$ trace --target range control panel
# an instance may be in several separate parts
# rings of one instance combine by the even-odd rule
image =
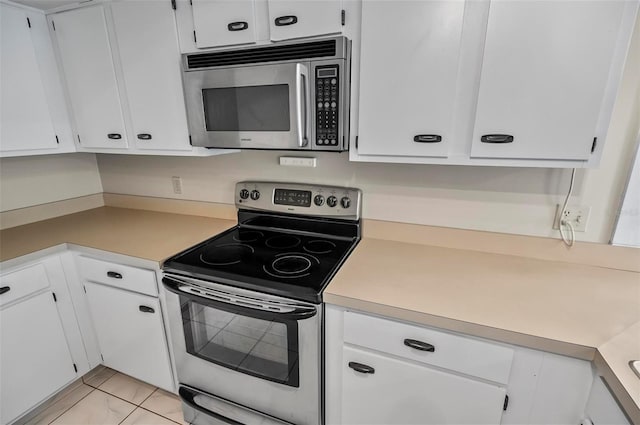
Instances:
[[[349,220],[358,220],[361,215],[361,203],[362,193],[359,189],[346,187],[301,184],[295,183],[263,182],[247,181],[236,184],[235,204],[238,208],[291,213],[306,215],[342,218]]]
[[[315,79],[316,83],[315,87],[316,111],[316,136],[315,145],[319,147],[337,147],[339,142],[339,122],[340,118],[339,101],[339,92],[340,82],[338,65],[330,65],[326,66],[318,66],[315,70]]]

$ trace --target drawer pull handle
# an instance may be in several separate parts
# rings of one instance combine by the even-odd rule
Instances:
[[[156,311],[152,308],[147,306],[141,305],[140,304],[139,309],[140,311],[144,313],[153,313]]]
[[[276,26],[286,26],[295,24],[299,21],[298,20],[297,16],[291,15],[287,15],[285,16],[281,16],[276,18],[274,22]]]
[[[8,286],[3,286],[5,287],[0,287],[0,295],[5,293],[9,292],[11,288]]]
[[[227,25],[229,31],[240,31],[248,29],[248,23],[244,21],[240,21],[236,22],[232,22]]]
[[[484,143],[491,143],[496,144],[511,143],[514,141],[514,137],[512,135],[502,134],[488,134],[490,135],[485,135],[481,136],[481,142]]]
[[[139,140],[150,140],[152,139],[152,135],[147,133],[141,133],[136,135]]]
[[[365,374],[374,374],[376,370],[372,367],[360,363],[354,362],[350,362],[349,361],[348,366],[357,372]]]
[[[442,137],[440,135],[430,134],[423,134],[414,136],[413,141],[419,143],[439,143],[442,141]]]
[[[107,274],[108,277],[118,279],[122,279],[122,274],[116,272],[110,271],[108,271]]]
[[[405,339],[404,341],[404,345],[408,346],[408,347],[416,349],[420,351],[433,352],[435,351],[435,347],[432,345],[418,340],[410,339]]]
[[[117,133],[110,133],[106,136],[110,139],[115,140],[120,140],[122,138],[121,134]]]

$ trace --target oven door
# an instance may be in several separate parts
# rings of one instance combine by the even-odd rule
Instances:
[[[178,377],[180,383],[236,404],[296,424],[319,424],[321,419],[321,306],[294,301],[180,276],[165,275],[162,282],[168,291],[167,300],[172,341]]]
[[[310,86],[310,62],[300,62],[269,65],[258,65],[242,67],[184,71],[183,77],[189,126],[193,146],[221,148],[302,150],[311,149],[310,136]]]

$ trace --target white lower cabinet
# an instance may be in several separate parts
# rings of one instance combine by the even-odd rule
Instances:
[[[169,391],[175,390],[168,345],[154,270],[97,259],[83,255],[77,255],[75,261],[82,289],[75,302],[85,308],[87,319],[92,323],[84,333],[91,333],[102,364],[123,373]]]
[[[586,418],[594,425],[606,424],[613,425],[630,425],[631,422],[627,418],[614,397],[605,384],[604,380],[600,376],[596,376],[593,383],[586,409]],[[585,420],[584,425],[589,424]]]
[[[103,359],[103,364],[111,368],[159,387],[171,390],[173,386],[168,351],[159,302],[157,298],[87,281],[85,288],[91,316]]]
[[[87,370],[86,361],[76,357],[81,356],[81,343],[76,338],[77,327],[75,323],[69,323],[69,312],[73,316],[69,295],[66,289],[66,282],[60,282],[57,275],[61,265],[57,258],[52,257],[33,264],[11,268],[0,276],[0,423],[4,425],[12,422],[74,380]]]
[[[578,424],[583,418],[594,375],[593,367],[589,361],[507,344],[359,312],[332,305],[325,305],[325,416],[327,424],[491,424]]]
[[[345,346],[343,354],[343,371],[342,424],[500,424],[506,392],[504,387],[479,381],[455,374],[363,350]]]
[[[76,377],[73,362],[51,290],[49,290],[0,311],[1,340],[0,349],[0,372],[1,423],[8,423],[51,395]]]

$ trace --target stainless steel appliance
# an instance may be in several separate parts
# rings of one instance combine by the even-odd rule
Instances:
[[[167,260],[163,266],[163,282],[166,289],[170,327],[185,419],[193,424],[278,424],[317,425],[322,423],[322,393],[323,371],[322,361],[323,321],[322,291],[359,241],[361,192],[352,188],[265,182],[243,182],[236,185],[236,205],[238,209],[238,225]]]
[[[302,42],[286,42],[260,47],[247,47],[183,55],[183,78],[189,126],[193,145],[214,148],[342,151],[348,149],[351,42],[345,36],[319,40]]]

